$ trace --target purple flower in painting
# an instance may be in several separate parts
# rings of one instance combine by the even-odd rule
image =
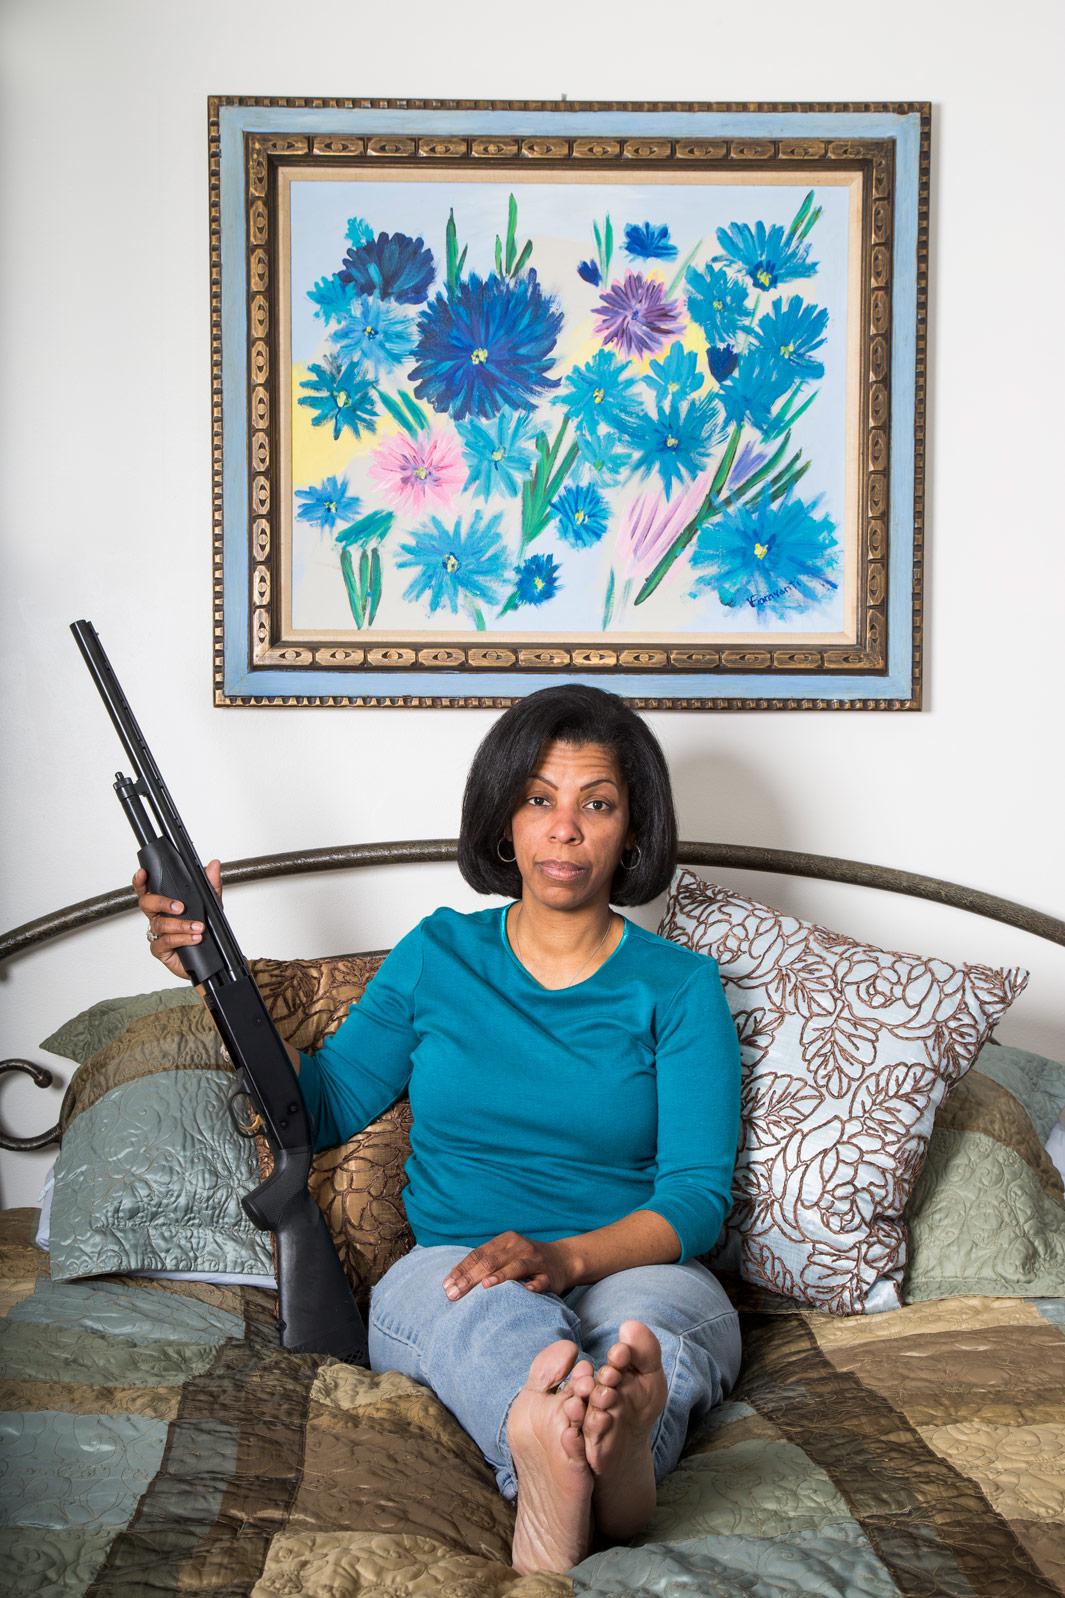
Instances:
[[[624,354],[641,356],[659,352],[666,343],[683,331],[684,317],[676,301],[667,299],[661,282],[629,271],[623,283],[614,283],[607,289],[593,313],[600,321],[599,334],[604,345],[615,344]]]
[[[368,295],[377,294],[383,299],[393,299],[405,304],[420,303],[426,299],[435,274],[435,267],[432,252],[425,247],[421,238],[413,239],[402,233],[390,235],[383,231],[374,238],[347,251],[338,276],[341,283],[352,283],[358,293]]]
[[[617,543],[620,575],[624,581],[647,577],[686,529],[703,504],[713,479],[713,470],[707,470],[670,503],[658,493],[647,493],[629,504],[620,528]]]
[[[729,475],[728,486],[741,484],[756,473],[768,457],[768,452],[760,449],[752,442],[745,442],[735,458]]]
[[[552,296],[544,296],[534,268],[525,274],[509,280],[493,273],[483,280],[475,272],[459,283],[454,293],[438,293],[418,317],[419,337],[415,363],[409,374],[417,397],[459,421],[470,415],[487,420],[505,408],[532,411],[545,390],[558,388],[560,380],[546,376],[564,316]]]

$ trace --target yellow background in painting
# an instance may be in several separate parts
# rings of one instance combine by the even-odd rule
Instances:
[[[299,385],[311,375],[308,365],[294,365],[292,369],[292,482],[296,489],[318,486],[326,476],[342,474],[355,459],[376,449],[381,441],[400,431],[393,418],[379,406],[375,433],[364,432],[360,438],[355,438],[350,428],[343,428],[339,438],[334,441],[332,421],[327,421],[316,426],[313,421],[315,410],[298,402],[308,393]]]

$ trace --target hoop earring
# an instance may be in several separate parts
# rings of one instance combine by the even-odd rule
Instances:
[[[501,838],[497,841],[496,850],[497,856],[502,863],[509,864],[515,863],[516,859],[516,853],[508,857],[502,854],[500,846],[504,840]]]
[[[634,857],[628,864],[622,859],[618,859],[622,869],[628,871],[634,870],[642,857],[642,851],[638,843],[634,846]]]

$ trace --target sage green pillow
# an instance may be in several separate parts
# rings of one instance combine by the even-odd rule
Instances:
[[[1065,1065],[1021,1050],[989,1044],[939,1106],[923,1168],[903,1215],[911,1234],[902,1297],[908,1303],[957,1295],[1065,1297],[1065,1185],[1043,1145],[1065,1101]]]

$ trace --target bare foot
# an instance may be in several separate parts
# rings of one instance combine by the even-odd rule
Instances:
[[[570,1386],[589,1403],[583,1427],[585,1455],[594,1477],[593,1506],[599,1535],[613,1541],[626,1541],[646,1526],[656,1507],[656,1486],[649,1439],[666,1400],[667,1385],[661,1363],[661,1347],[653,1331],[642,1322],[627,1319],[619,1328],[619,1341],[608,1351],[607,1362],[593,1378],[575,1373]]]
[[[507,1423],[507,1435],[518,1483],[517,1515],[512,1547],[512,1564],[521,1574],[539,1571],[564,1572],[584,1558],[591,1544],[591,1504],[594,1479],[587,1461],[580,1428],[585,1419],[586,1403],[572,1388],[572,1380],[592,1381],[592,1365],[587,1359],[574,1363],[578,1345],[563,1338],[543,1349],[531,1363],[527,1382],[511,1406]],[[561,1393],[553,1390],[567,1376],[570,1384]]]

